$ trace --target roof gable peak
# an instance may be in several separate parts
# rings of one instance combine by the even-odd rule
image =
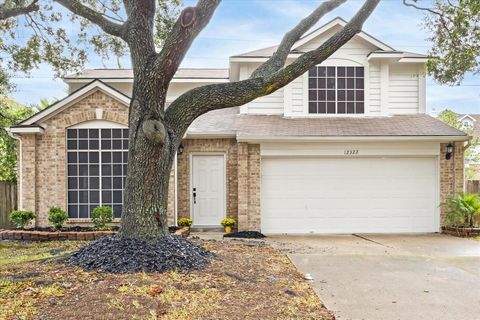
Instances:
[[[61,100],[57,101],[48,107],[35,114],[31,117],[22,122],[17,126],[24,126],[33,125],[37,123],[45,120],[56,114],[69,107],[81,99],[90,94],[94,91],[99,90],[121,102],[127,109],[130,102],[130,98],[119,91],[100,80],[96,79],[75,91],[71,93],[67,96]]]
[[[343,27],[349,22],[338,16],[321,26],[300,38],[291,49],[294,50],[307,43],[324,33],[333,28],[339,26]],[[367,33],[361,30],[356,36],[357,36],[370,43],[375,46],[381,50],[388,51],[395,51],[395,49]]]

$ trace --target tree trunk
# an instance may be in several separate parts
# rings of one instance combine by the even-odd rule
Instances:
[[[166,92],[159,91],[157,84],[146,76],[135,81],[129,116],[129,149],[128,170],[124,195],[124,203],[119,234],[121,238],[138,239],[149,241],[155,241],[168,234],[167,215],[168,192],[170,172],[180,140],[173,135],[171,130],[167,130],[162,118]]]

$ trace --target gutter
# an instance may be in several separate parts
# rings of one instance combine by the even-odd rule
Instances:
[[[18,174],[17,180],[19,185],[18,196],[18,208],[19,210],[23,210],[23,176],[22,171],[23,156],[22,141],[20,137],[12,132],[10,128],[6,128],[6,130],[10,137],[11,137],[19,142],[19,157],[17,165],[18,171],[17,170]]]
[[[177,160],[178,155],[176,152],[174,160],[174,223],[175,227],[177,225],[178,217],[178,197],[177,193],[178,189],[178,158]]]
[[[237,142],[253,142],[257,143],[264,142],[359,142],[364,141],[369,142],[392,141],[430,141],[437,142],[464,141],[468,141],[473,137],[467,136],[394,136],[259,136],[237,135]]]

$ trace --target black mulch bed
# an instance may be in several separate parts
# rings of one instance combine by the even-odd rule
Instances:
[[[175,226],[171,226],[169,227],[168,228],[170,233],[174,233],[182,227]]]
[[[173,270],[177,270],[185,272],[207,268],[210,259],[215,255],[199,245],[187,240],[175,237],[165,237],[154,244],[139,240],[127,239],[123,239],[113,236],[103,237],[90,243],[71,256],[69,260],[70,263],[88,270],[95,270],[99,272],[112,273],[149,272],[164,272]]]
[[[257,239],[261,239],[267,237],[261,233],[257,231],[241,231],[239,232],[234,232],[226,234],[224,234],[224,237],[231,238],[240,238]]]

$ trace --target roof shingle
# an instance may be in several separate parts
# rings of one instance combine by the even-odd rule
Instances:
[[[212,111],[198,118],[189,128],[188,134],[226,134],[237,135],[243,138],[254,137],[357,137],[386,136],[452,136],[467,137],[465,133],[447,125],[437,119],[425,114],[405,115],[399,115],[387,117],[342,117],[334,116],[330,117],[288,118],[278,115],[251,115],[239,114],[239,108],[231,108],[227,109]]]

